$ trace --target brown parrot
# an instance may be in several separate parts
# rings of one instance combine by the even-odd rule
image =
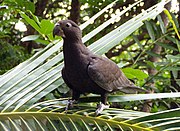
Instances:
[[[107,94],[116,91],[120,91],[125,93],[129,93],[146,92],[146,91],[136,86],[129,80],[126,77],[116,64],[112,61],[107,58],[100,56],[97,55],[90,51],[82,42],[82,32],[78,26],[77,24],[70,20],[62,20],[55,24],[55,26],[53,32],[53,36],[57,35],[62,37],[63,39],[63,45],[64,63],[64,67],[62,70],[62,76],[65,82],[70,89],[72,89],[72,100],[70,100],[68,104],[66,109],[76,101],[78,101],[80,94],[89,93],[101,94],[101,102],[98,107],[98,108],[95,113],[97,114],[97,115],[103,111],[103,109],[110,107],[107,103]]]

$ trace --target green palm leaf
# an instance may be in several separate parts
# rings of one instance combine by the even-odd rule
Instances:
[[[19,111],[29,105],[31,105],[50,92],[58,87],[63,84],[63,81],[59,71],[63,68],[62,58],[63,60],[62,52],[59,52],[59,49],[62,45],[62,41],[60,42],[55,41],[55,42],[46,47],[45,49],[35,55],[30,59],[21,64],[14,69],[7,73],[3,75],[0,79],[1,83],[0,84],[0,104],[2,108],[2,112],[14,110],[12,111]],[[151,8],[128,21],[103,37],[88,47],[97,54],[102,54],[114,46],[141,26],[143,25],[143,21],[147,19],[156,17],[163,9],[163,5],[160,9],[159,6],[163,3],[159,3]],[[87,34],[88,38],[92,38],[95,34],[93,33],[97,33],[101,30],[99,28],[92,33]],[[88,40],[85,35],[83,39],[84,43]],[[110,22],[101,25],[105,28]],[[127,10],[122,12],[124,13],[134,6],[130,6]],[[133,4],[136,5],[137,3]],[[56,55],[53,54],[56,53]]]
[[[47,102],[39,103],[38,106],[33,108],[32,110],[36,109],[37,111],[20,112],[0,113],[0,123],[3,129],[11,130],[13,129],[20,130],[24,129],[25,130],[29,129],[30,130],[68,130],[93,130],[91,129],[98,130],[136,130],[164,130],[179,129],[180,113],[179,114],[180,109],[174,109],[160,112],[156,113],[148,113],[119,109],[111,108],[106,110],[101,116],[94,117],[94,113],[95,109],[88,106],[81,106],[75,107],[71,110],[66,113],[60,109],[63,107],[56,104],[51,104]],[[44,110],[37,110],[37,108],[41,107],[45,104],[49,107]],[[59,101],[55,101],[52,103],[59,103]]]
[[[94,112],[96,108],[95,103],[91,104],[86,102],[96,102],[99,98],[99,96],[94,96],[82,98],[80,99],[81,103],[67,112],[64,111],[68,98],[64,98],[37,103],[39,99],[40,99],[64,83],[60,73],[63,66],[63,55],[59,50],[62,46],[62,41],[55,41],[50,44],[44,49],[36,54],[31,58],[16,67],[0,77],[0,124],[1,130],[27,130],[31,131],[38,130],[100,130],[141,130],[178,130],[180,121],[180,108],[156,113],[149,113],[127,110],[112,108],[103,111],[102,115],[95,117]],[[143,21],[154,18],[163,11],[164,6],[168,1],[164,2],[161,2],[145,11],[113,30],[103,37],[96,41],[87,48],[98,54],[103,54],[121,41],[144,24]],[[109,96],[109,102],[122,102],[138,100],[156,99],[165,98],[172,98],[179,97],[180,93],[161,93],[157,94],[147,94]],[[84,43],[109,25],[114,19],[112,18],[95,29],[82,38]],[[106,7],[88,21],[80,26],[82,30],[116,2],[116,1]],[[137,2],[120,13],[122,14],[126,12],[138,3]],[[26,17],[26,15],[22,11],[20,15]]]
[[[51,112],[28,112],[24,113],[20,112],[15,112],[17,113],[2,113],[0,116],[0,122],[2,129],[7,130],[33,130],[58,130],[56,131],[63,130],[93,130],[116,130],[120,129],[127,130],[133,129],[131,130],[149,130],[144,128],[140,126],[138,126],[131,124],[126,123],[122,121],[118,121],[105,119],[97,117],[84,116],[76,114],[66,114]]]

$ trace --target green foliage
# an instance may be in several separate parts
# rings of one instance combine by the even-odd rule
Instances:
[[[35,11],[35,7],[34,3],[30,2],[26,0],[13,0],[15,1],[9,0],[5,0],[1,2],[1,5],[5,5],[8,7],[0,10],[0,17],[1,21],[0,28],[1,32],[0,33],[0,47],[1,45],[0,52],[1,52],[0,55],[1,62],[0,63],[0,73],[1,75],[19,64],[24,61],[31,56],[33,55],[31,54],[29,54],[23,46],[20,40],[24,33],[25,32],[20,32],[19,30],[15,29],[15,25],[21,20],[19,14],[18,15],[19,10],[30,10],[33,12]]]
[[[168,17],[169,21],[171,22],[176,33],[179,39],[180,39],[180,37],[177,27],[179,26],[174,23],[178,23],[173,21],[175,20],[173,20],[171,15],[167,9],[165,9],[164,12]]]
[[[22,9],[26,10],[30,10],[33,14],[35,11],[35,4],[32,2],[25,0],[15,0],[15,3],[18,4],[19,7],[22,11]]]
[[[4,74],[0,77],[0,126],[5,130],[61,130],[71,129],[94,130],[179,130],[179,108],[173,109],[179,106],[179,99],[180,95],[177,88],[180,84],[178,79],[180,60],[179,52],[180,43],[176,31],[179,28],[175,16],[171,14],[174,22],[165,27],[160,14],[163,10],[162,2],[158,5],[154,6],[129,20],[123,24],[119,22],[112,24],[115,19],[108,17],[106,22],[102,21],[98,17],[108,13],[104,12],[112,7],[112,3],[100,11],[97,9],[97,14],[88,21],[81,25],[80,27],[86,35],[83,37],[83,41],[88,45],[92,43],[88,48],[97,54],[101,55],[112,49],[111,53],[118,52],[119,48],[124,51],[111,58],[117,62],[121,61],[127,64],[121,64],[124,72],[128,77],[134,80],[139,86],[147,87],[152,83],[156,86],[151,88],[158,92],[163,92],[161,93],[124,95],[117,93],[107,98],[115,108],[121,105],[125,105],[123,110],[112,108],[106,110],[99,116],[95,117],[94,112],[96,108],[96,103],[101,97],[90,94],[81,98],[78,107],[76,108],[77,105],[66,113],[64,111],[68,98],[67,90],[70,89],[65,86],[60,72],[63,66],[62,41],[57,41],[52,38],[52,31],[54,24],[47,20],[39,18],[32,13],[34,11],[33,6],[27,7],[23,1],[7,1],[12,4],[18,3],[18,10],[15,10],[16,16],[19,11],[20,7],[24,6],[20,12],[21,16],[25,22],[33,27],[39,33],[22,38],[20,33],[16,42],[20,39],[23,41],[28,41],[32,40],[39,43],[49,44],[44,49],[38,52],[29,59],[8,72]],[[137,111],[125,110],[130,109],[141,110],[144,100],[152,99],[152,107],[151,112],[158,112],[156,113],[146,113]],[[23,58],[24,54],[18,49],[14,51],[6,51],[1,55],[13,56],[13,60],[16,62],[14,55],[19,58]],[[6,24],[1,24],[4,31],[2,37],[5,38],[11,37],[10,33],[11,25]],[[121,14],[116,14],[117,17],[122,16],[137,4],[138,2],[131,6],[123,10]],[[153,52],[153,48],[158,45],[162,49],[161,54]],[[147,75],[148,69],[154,69],[157,71],[155,75]],[[159,61],[154,62],[149,59],[157,57]],[[57,97],[65,97],[65,98],[43,101]],[[7,50],[13,48],[11,44]],[[91,7],[98,6],[93,3]],[[175,80],[175,86],[171,83]],[[96,24],[91,24],[93,20]],[[157,16],[157,19],[151,19]],[[7,18],[8,22],[12,20]],[[31,11],[27,11],[29,7]],[[165,92],[173,92],[171,93],[164,93]],[[6,31],[5,28],[9,27]],[[161,110],[167,110],[161,112]],[[132,39],[134,43],[132,44]],[[12,61],[7,61],[12,63]]]
[[[148,21],[145,21],[146,29],[147,29],[150,36],[153,42],[155,39],[155,35],[152,24]]]
[[[29,35],[29,37],[28,36],[25,38],[22,39],[22,41],[25,41],[26,39],[26,41],[37,40],[40,42],[42,42],[42,44],[46,44],[48,43],[49,45],[49,39],[50,41],[54,40],[54,39],[52,35],[52,31],[54,27],[54,24],[49,21],[51,20],[47,20],[43,19],[40,21],[39,21],[38,17],[37,17],[30,12],[28,13],[33,17],[31,18],[28,16],[23,12],[19,12],[22,18],[24,18],[28,24],[29,24],[37,31],[38,31],[39,34],[46,39],[48,38],[48,40],[43,40],[37,36],[32,36],[30,37]]]
[[[23,42],[26,41],[37,40],[39,37],[39,35],[30,35],[28,36],[24,37],[20,40]]]
[[[158,57],[159,59],[159,61],[152,63],[148,61],[147,62],[147,63],[151,63],[151,65],[148,64],[148,67],[149,66],[156,69],[158,72],[153,76],[149,77],[146,83],[147,83],[152,80],[154,80],[155,83],[163,82],[162,87],[161,85],[160,91],[162,88],[166,91],[165,86],[169,85],[171,78],[169,78],[174,76],[168,76],[164,74],[170,74],[170,72],[174,71],[177,73],[179,70],[179,56],[176,56],[177,53],[178,55],[179,49],[178,50],[179,40],[175,37],[176,33],[171,31],[171,28],[166,28],[167,31],[165,31],[164,27],[161,25],[163,24],[159,18],[160,25],[157,24],[155,22],[157,21],[151,22],[151,28],[152,26],[151,31],[148,31],[149,34],[152,41],[154,41],[153,44],[153,45],[155,44],[159,46],[164,50],[163,54],[160,55],[155,53],[151,51],[145,51],[143,52],[153,57]],[[172,57],[177,58],[172,60],[171,60],[168,58],[172,56]],[[156,29],[153,27],[153,24],[156,24]],[[159,34],[159,37],[156,36],[158,36],[157,33]],[[155,35],[156,37],[156,38],[154,37]],[[178,79],[176,75],[176,78]],[[150,27],[150,22],[149,25]],[[158,27],[160,26],[160,28]],[[173,28],[175,28],[174,26]],[[159,29],[161,28],[161,30]]]
[[[11,129],[20,130],[127,130],[140,131],[145,130],[149,131],[158,130],[179,130],[179,113],[180,109],[176,109],[164,111],[156,113],[149,113],[112,108],[105,110],[102,115],[94,117],[95,113],[94,115],[95,108],[91,106],[87,105],[75,105],[73,109],[66,112],[64,112],[64,104],[63,104],[66,99],[59,99],[55,100],[52,100],[41,102],[27,109],[26,112],[16,112],[0,113],[0,124],[3,130],[13,130]]]
[[[11,44],[10,44],[0,40],[0,62],[1,60],[0,65],[0,75],[1,75],[15,66],[26,60],[26,59],[30,57],[31,56],[27,54],[28,55],[24,55],[27,53],[24,52],[26,52],[22,47],[14,45],[13,47]]]
[[[142,70],[130,68],[123,68],[122,70],[126,76],[128,78],[132,80],[136,80],[136,84],[140,84],[141,87],[145,81],[146,78],[148,78],[148,74],[143,72]]]
[[[122,70],[129,79],[132,79],[137,78],[138,80],[142,80],[147,78],[148,76],[148,74],[147,74],[142,71],[138,69],[128,68],[123,68]]]

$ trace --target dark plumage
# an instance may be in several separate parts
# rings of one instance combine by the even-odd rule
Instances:
[[[80,94],[89,93],[101,94],[101,100],[102,104],[99,105],[101,106],[97,109],[96,114],[99,114],[103,109],[108,107],[107,105],[106,107],[107,101],[107,94],[118,90],[125,93],[133,93],[145,91],[142,89],[137,87],[130,81],[129,81],[123,73],[115,63],[108,59],[104,57],[93,54],[82,42],[82,33],[80,29],[77,24],[70,20],[62,20],[57,23],[53,31],[53,36],[57,35],[62,36],[62,37],[64,41],[63,45],[64,61],[64,67],[62,71],[62,76],[64,80],[68,87],[72,89],[73,93],[72,100],[69,104],[69,105],[73,103],[75,99],[77,101],[80,96]]]

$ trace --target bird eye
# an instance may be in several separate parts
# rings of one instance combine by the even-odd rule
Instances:
[[[69,22],[68,24],[67,22],[66,27],[71,27],[72,26]]]

